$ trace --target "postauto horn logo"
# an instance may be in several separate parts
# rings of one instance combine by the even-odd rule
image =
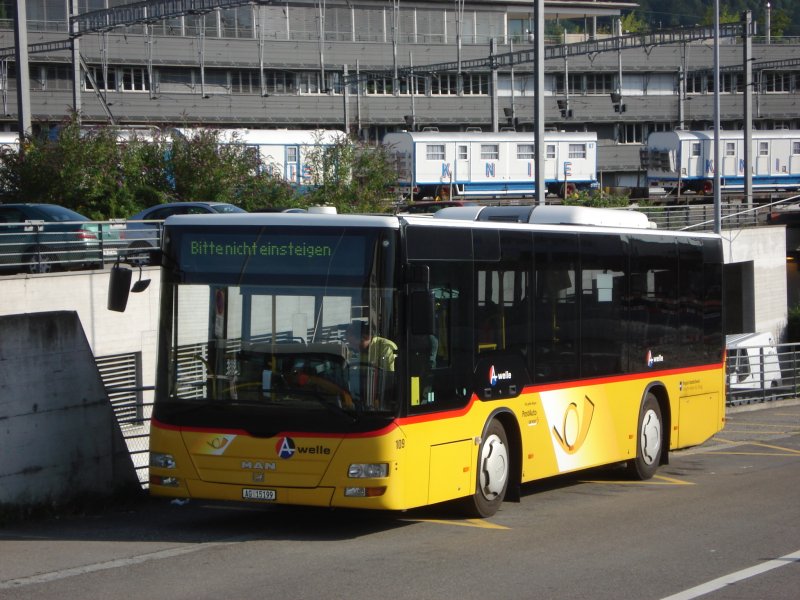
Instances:
[[[489,382],[492,387],[496,386],[498,380],[509,380],[513,377],[510,371],[506,371],[499,373],[496,372],[494,365],[491,365],[489,371]]]

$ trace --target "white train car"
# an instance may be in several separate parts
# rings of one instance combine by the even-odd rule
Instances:
[[[15,151],[19,151],[19,137],[18,133],[14,132],[0,132],[0,148],[7,148]]]
[[[534,195],[536,190],[534,153],[535,149],[534,135],[530,132],[451,132],[424,131],[387,133],[382,141],[394,158],[398,172],[399,191],[403,196],[418,199],[427,197],[445,199],[452,197],[472,198]],[[592,132],[546,132],[545,137],[545,182],[548,192],[560,195],[597,187],[597,135]]]
[[[307,187],[313,184],[313,161],[312,156],[315,151],[346,142],[348,138],[343,131],[319,129],[310,130],[268,129],[220,129],[220,143],[238,144],[254,148],[257,152],[262,167],[278,177],[297,187]],[[190,136],[193,129],[175,129],[178,134]]]
[[[654,132],[649,135],[646,147],[641,150],[642,168],[646,170],[650,187],[660,187],[670,192],[677,190],[694,192],[700,194],[713,194],[715,172],[714,163],[714,131],[685,131],[679,130],[666,132]],[[750,156],[752,175],[752,187],[754,191],[800,190],[800,130],[759,130],[752,133],[752,148]],[[721,165],[720,176],[721,190],[726,191],[743,190],[745,171],[744,142],[743,131],[721,131],[719,136]]]

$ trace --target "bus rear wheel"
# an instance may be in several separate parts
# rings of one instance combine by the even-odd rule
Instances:
[[[661,461],[663,449],[663,424],[660,406],[654,394],[648,392],[645,398],[640,411],[637,432],[636,458],[628,462],[628,470],[632,477],[639,480],[646,480],[653,477]]]
[[[504,500],[508,485],[510,474],[510,460],[507,436],[504,428],[498,420],[492,420],[487,427],[478,454],[476,490],[474,494],[464,500],[464,510],[470,516],[481,518],[489,517],[495,514]]]

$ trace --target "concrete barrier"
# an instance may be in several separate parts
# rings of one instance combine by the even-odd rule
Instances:
[[[86,335],[76,312],[61,311],[0,316],[0,506],[62,505],[89,496],[108,496],[128,490],[139,494],[140,486],[124,440],[105,391]]]

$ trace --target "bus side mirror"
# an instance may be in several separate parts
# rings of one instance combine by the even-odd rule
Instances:
[[[410,295],[410,317],[411,333],[414,335],[435,335],[434,314],[435,301],[433,291],[425,291],[413,291]]]
[[[107,308],[112,311],[120,312],[124,312],[126,308],[130,289],[132,274],[131,270],[117,263],[111,268],[109,282]]]
[[[139,264],[139,279],[131,287],[132,274],[132,270],[125,267],[119,263],[115,263],[111,269],[110,273],[107,306],[108,310],[119,312],[124,312],[126,309],[129,293],[140,293],[144,291],[149,287],[150,279],[142,279],[142,268]]]

